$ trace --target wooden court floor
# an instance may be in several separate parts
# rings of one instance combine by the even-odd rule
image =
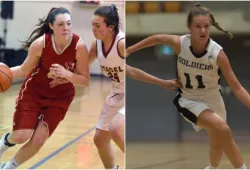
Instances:
[[[209,147],[207,142],[172,142],[158,143],[154,143],[126,142],[126,168],[129,169],[203,169],[208,166],[209,160]],[[250,168],[250,146],[249,141],[239,142],[236,141],[242,153],[243,158],[248,168]],[[224,154],[220,164],[220,169],[234,169],[228,160]]]
[[[31,159],[19,167],[21,169],[35,168],[40,169],[103,169],[103,166],[98,154],[97,150],[93,142],[93,138],[95,130],[94,128],[105,98],[108,94],[111,88],[111,82],[104,79],[102,80],[98,78],[92,78],[89,88],[77,88],[77,92],[74,100],[64,120],[59,125],[59,126],[54,133],[39,152]],[[12,127],[12,120],[15,107],[15,100],[18,94],[21,84],[14,84],[8,91],[0,95],[0,133],[1,137],[5,133],[11,131]],[[113,143],[116,159],[116,163],[121,167],[119,168],[124,169],[124,153]],[[15,154],[20,147],[19,145],[8,150],[0,160],[6,162]]]

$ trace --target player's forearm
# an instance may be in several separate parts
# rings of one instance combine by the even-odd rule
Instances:
[[[88,77],[75,73],[68,71],[68,74],[65,78],[72,83],[78,86],[85,87],[87,87],[89,84],[89,75]]]
[[[23,78],[27,76],[27,73],[22,70],[21,67],[22,66],[16,66],[11,68],[10,68],[12,72],[13,76],[13,78],[14,80],[19,78]]]
[[[161,85],[162,83],[162,79],[160,79],[145,72],[139,69],[134,68],[133,71],[126,72],[126,75],[131,78],[137,80],[144,82],[150,83],[152,84]]]
[[[250,109],[250,97],[249,93],[245,90],[245,88],[241,86],[239,89],[234,92],[234,94],[246,107]]]
[[[161,43],[159,39],[158,35],[152,35],[154,36],[149,36],[151,37],[146,38],[139,42],[131,46],[126,49],[126,52],[130,54],[144,48],[150,47]]]

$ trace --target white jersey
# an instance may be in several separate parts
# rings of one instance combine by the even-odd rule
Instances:
[[[217,63],[217,57],[222,48],[222,47],[210,38],[209,43],[205,53],[200,56],[196,56],[193,52],[191,46],[191,35],[184,35],[180,37],[181,39],[181,51],[177,59],[177,64],[178,76],[183,86],[181,96],[188,98],[196,98],[200,96],[206,97],[207,95],[219,92],[220,88],[219,81],[220,78],[219,67]]]
[[[125,37],[124,33],[120,31],[116,36],[111,46],[111,47],[107,53],[108,54],[104,54],[103,49],[103,45],[101,40],[97,40],[97,57],[99,61],[101,69],[104,75],[111,78],[112,80],[113,87],[112,91],[116,93],[124,93],[124,77],[125,71],[124,73],[125,65],[125,61],[123,57],[119,54],[118,47],[118,43],[120,40],[125,38]]]

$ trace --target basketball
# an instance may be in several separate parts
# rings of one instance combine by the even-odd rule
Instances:
[[[13,75],[9,67],[3,63],[0,63],[0,93],[4,92],[9,89],[12,84],[13,79]]]

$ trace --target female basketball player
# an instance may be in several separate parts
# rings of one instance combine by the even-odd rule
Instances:
[[[174,101],[174,103],[181,114],[193,124],[196,129],[201,128],[205,129],[208,133],[210,141],[210,166],[206,168],[218,168],[223,152],[225,153],[232,164],[235,168],[239,168],[246,169],[246,168],[239,149],[234,141],[229,127],[226,122],[226,112],[223,100],[219,91],[220,89],[218,82],[220,78],[219,71],[221,70],[224,76],[236,97],[245,105],[250,109],[250,98],[249,94],[239,82],[231,68],[229,61],[221,46],[210,38],[210,25],[215,26],[218,30],[222,31],[232,38],[232,34],[226,31],[224,31],[216,21],[212,13],[206,8],[198,4],[188,13],[187,24],[191,34],[181,36],[173,35],[155,35],[147,38],[127,49],[128,54],[132,53],[138,50],[158,44],[164,44],[172,46],[178,56],[177,61],[178,77],[183,86]]]
[[[111,139],[113,139],[120,149],[124,152],[124,141],[120,138],[112,138],[109,129],[110,124],[115,115],[117,114],[119,109],[124,105],[124,67],[125,63],[124,58],[124,52],[125,48],[124,43],[124,33],[119,30],[119,16],[115,4],[110,6],[102,6],[97,9],[94,13],[92,21],[92,30],[94,35],[96,39],[92,44],[90,51],[90,56],[89,61],[90,63],[97,58],[99,61],[101,69],[105,76],[109,77],[112,81],[113,86],[111,91],[106,99],[99,118],[96,128],[96,132],[94,138],[94,142],[98,150],[101,159],[105,168],[109,169],[113,168],[117,168],[114,162],[114,154],[111,145]]]
[[[88,56],[88,52],[84,43],[80,37],[72,32],[72,22],[70,12],[64,8],[52,8],[45,20],[40,20],[39,27],[33,31],[28,39],[24,44],[24,48],[28,48],[28,56],[22,65],[11,68],[14,78],[24,77],[27,76],[22,86],[18,97],[16,101],[16,110],[14,114],[14,120],[13,131],[3,136],[0,142],[0,157],[9,147],[27,142],[17,153],[2,169],[14,169],[29,159],[36,154],[46,141],[52,134],[58,125],[64,118],[69,106],[71,103],[75,94],[75,88],[73,84],[85,87],[88,86],[89,79]]]

